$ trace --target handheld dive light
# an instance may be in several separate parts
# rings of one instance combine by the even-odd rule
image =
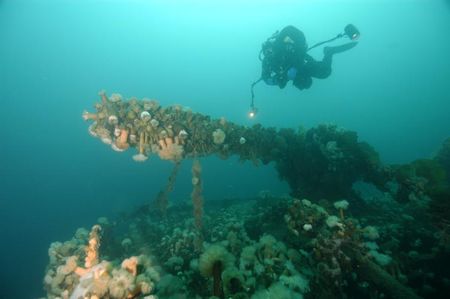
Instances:
[[[251,119],[252,119],[256,116],[257,112],[257,108],[253,106],[252,107],[251,105],[250,110],[248,113],[248,117]]]
[[[251,120],[252,119],[256,116],[258,109],[255,107],[254,102],[254,86],[261,81],[262,81],[262,77],[252,83],[251,88],[251,98],[250,111],[248,112],[248,116]]]
[[[360,34],[359,30],[352,24],[348,24],[344,29],[345,35],[346,35],[352,40],[357,40],[359,38]]]

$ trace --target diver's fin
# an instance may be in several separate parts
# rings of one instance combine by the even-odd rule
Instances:
[[[334,46],[324,47],[324,55],[331,55],[339,53],[344,52],[354,47],[359,43],[356,42],[351,42],[338,46]]]

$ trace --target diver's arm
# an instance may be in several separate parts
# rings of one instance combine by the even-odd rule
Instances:
[[[272,69],[272,65],[267,57],[265,57],[262,62],[262,70],[261,77],[264,82],[268,85],[278,85],[276,75],[273,71]]]

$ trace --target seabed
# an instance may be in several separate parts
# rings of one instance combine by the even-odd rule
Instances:
[[[449,195],[450,143],[449,138],[434,158],[417,160],[405,165],[382,165],[373,147],[358,140],[356,133],[331,125],[322,125],[306,130],[264,128],[259,125],[245,127],[190,111],[180,106],[162,107],[154,100],[123,99],[118,93],[108,96],[102,91],[100,102],[95,104],[96,113],[83,113],[83,119],[93,121],[88,131],[118,152],[136,148],[135,162],[145,162],[151,154],[172,162],[174,167],[166,185],[152,202],[111,219],[101,218],[90,228],[79,228],[70,241],[51,243],[44,283],[48,298],[188,298],[445,298],[450,292],[450,276],[447,267],[450,263],[450,199]],[[203,182],[200,158],[214,153],[224,158],[234,155],[257,164],[273,162],[281,178],[289,183],[291,194],[284,197],[274,196],[267,191],[254,198],[238,199],[204,199],[202,193]],[[170,196],[180,164],[192,160],[192,194],[183,202],[170,202]]]

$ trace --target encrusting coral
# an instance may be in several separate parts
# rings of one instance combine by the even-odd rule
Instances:
[[[147,160],[148,158],[145,154],[144,142],[145,138],[145,132],[141,132],[140,134],[139,141],[139,150],[138,154],[133,155],[133,160],[137,162],[143,162]]]
[[[189,211],[185,202],[172,205],[165,219],[155,217],[157,210],[141,207],[127,216],[122,216],[120,222],[111,221],[112,238],[102,237],[102,246],[98,252],[98,263],[94,265],[82,276],[76,275],[76,269],[84,265],[83,261],[88,251],[89,241],[95,235],[85,230],[78,230],[73,240],[63,243],[53,243],[49,251],[50,262],[44,282],[48,298],[143,298],[150,295],[154,298],[248,298],[269,298],[274,295],[278,298],[376,298],[381,290],[388,298],[419,298],[418,295],[429,298],[437,292],[432,289],[443,284],[449,275],[435,267],[433,263],[425,265],[419,261],[445,256],[445,247],[441,247],[439,240],[432,237],[434,232],[431,228],[407,219],[403,214],[408,210],[397,210],[391,217],[398,221],[389,226],[384,225],[389,209],[385,208],[384,212],[374,215],[372,210],[352,210],[352,215],[347,215],[342,219],[332,202],[314,203],[308,200],[285,197],[281,198],[267,196],[249,201],[230,200],[224,207],[222,202],[209,202],[204,212],[202,234],[203,242],[200,250],[195,243],[198,233],[193,215]],[[423,234],[427,231],[429,246],[421,247],[420,242],[411,237],[411,233]],[[403,246],[412,246],[410,252],[402,252],[395,243],[396,238],[402,240]],[[162,267],[157,267],[149,257],[150,251]],[[365,217],[355,218],[355,214],[365,212]],[[109,257],[110,261],[103,259],[102,251]],[[440,276],[432,276],[432,272],[438,272]],[[408,241],[415,244],[407,245]]]
[[[193,190],[191,196],[194,208],[195,227],[199,230],[203,229],[202,228],[203,204],[202,186],[201,171],[201,167],[199,159],[195,159],[192,166],[192,180]]]
[[[164,138],[166,139],[161,139],[159,142],[160,148],[158,152],[159,157],[163,160],[171,160],[177,162],[178,162],[183,158],[183,154],[184,150],[182,145],[174,143],[174,141],[170,138]]]
[[[344,217],[344,210],[346,210],[347,209],[349,205],[348,201],[344,200],[342,200],[334,203],[334,207],[339,210],[340,216],[340,217],[343,221]]]
[[[380,298],[418,298],[418,294],[429,297],[440,287],[448,289],[449,275],[428,261],[435,259],[448,260],[448,213],[443,212],[448,198],[442,161],[446,162],[447,150],[435,160],[423,159],[401,166],[382,166],[377,154],[368,144],[359,141],[356,133],[331,125],[322,125],[306,130],[265,128],[258,124],[247,128],[222,119],[216,120],[178,105],[163,107],[153,100],[133,98],[126,100],[117,95],[109,97],[101,92],[101,102],[95,104],[96,114],[83,113],[83,118],[93,122],[89,127],[89,133],[117,150],[137,148],[136,161],[144,161],[152,154],[176,163],[167,187],[158,198],[158,212],[165,217],[155,217],[156,211],[147,206],[123,218],[104,255],[114,259],[110,262],[93,253],[95,246],[83,246],[90,238],[87,230],[78,232],[72,243],[53,243],[49,252],[51,258],[44,284],[49,298],[68,298],[75,293],[88,298],[102,297],[109,298],[123,297],[138,298],[150,293],[161,298],[283,298]],[[230,205],[203,201],[201,169],[198,158],[217,153],[223,159],[233,154],[257,164],[274,162],[280,177],[288,182],[294,197],[273,198],[267,194],[256,200]],[[169,206],[167,200],[181,161],[186,158],[194,158],[192,169],[192,214],[187,203]],[[359,181],[375,190],[375,195],[366,196],[355,188]],[[162,268],[143,261],[151,252],[156,256]],[[423,211],[427,207],[441,230],[437,232]],[[80,261],[90,255],[90,268],[80,266]],[[208,203],[218,209],[208,211]],[[344,213],[351,203],[351,213]]]
[[[243,160],[250,160],[256,164],[261,162],[265,164],[274,161],[281,178],[286,179],[295,194],[301,189],[305,196],[317,196],[332,195],[331,198],[348,196],[351,190],[351,185],[356,178],[369,178],[378,184],[382,169],[376,153],[368,144],[358,142],[356,133],[338,128],[332,125],[321,125],[308,131],[285,129],[264,128],[258,124],[248,128],[222,119],[214,119],[178,105],[163,107],[153,100],[133,98],[126,100],[118,96],[108,97],[105,92],[100,92],[101,101],[93,106],[98,111],[94,114],[83,112],[83,119],[94,122],[88,129],[92,136],[97,137],[117,151],[124,151],[130,148],[137,148],[138,154],[133,156],[134,161],[143,162],[152,154],[157,154],[161,159],[179,162],[185,158],[199,157],[216,154],[223,158],[236,154]],[[320,189],[322,193],[315,193]]]
[[[91,231],[89,235],[89,242],[87,247],[86,248],[85,268],[89,269],[90,268],[95,265],[99,262],[98,250],[100,246],[100,237],[101,229],[100,225],[94,225],[91,230]]]
[[[160,191],[156,199],[156,204],[161,212],[161,215],[166,216],[167,208],[169,203],[168,198],[169,195],[171,191],[172,191],[175,184],[177,175],[181,165],[181,163],[177,162],[174,166],[166,184],[165,189]]]
[[[223,144],[225,139],[226,135],[223,130],[219,129],[217,129],[212,133],[213,139],[214,144],[218,145]]]
[[[129,148],[128,140],[128,136],[129,136],[128,130],[124,129],[119,129],[119,133],[117,139],[116,137],[115,147],[116,147],[118,151],[123,151]]]
[[[231,267],[234,263],[234,257],[223,247],[219,245],[210,245],[205,251],[199,258],[199,270],[201,274],[205,277],[212,277],[213,281],[213,296],[216,296],[220,298],[224,296],[222,284],[222,272]]]
[[[100,235],[101,229],[100,225],[94,225],[89,235],[83,230],[79,230],[73,240],[63,244],[59,243],[53,243],[49,252],[51,261],[44,279],[44,283],[47,290],[48,298],[53,299],[61,298],[74,299],[84,298],[93,299],[98,298],[123,299],[134,298],[148,294],[153,291],[155,281],[159,280],[159,275],[156,271],[149,258],[144,255],[130,257],[123,260],[121,264],[117,265],[116,263],[100,259],[99,251],[100,245]],[[79,258],[84,255],[84,267],[79,265]],[[88,243],[88,246],[82,245],[83,241]]]

